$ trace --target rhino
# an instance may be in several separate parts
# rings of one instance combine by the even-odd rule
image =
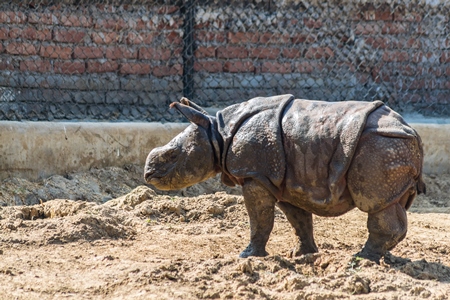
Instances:
[[[424,193],[426,188],[422,179],[423,147],[420,136],[400,115],[380,101],[353,101],[331,102],[313,100],[295,99],[293,95],[280,95],[269,97],[259,97],[224,108],[212,116],[199,106],[184,97],[178,102],[171,103],[170,107],[177,110],[192,123],[164,146],[151,150],[146,160],[144,174],[146,182],[161,190],[176,190],[204,181],[220,173],[222,182],[229,186],[241,185],[250,225],[250,241],[247,247],[240,253],[240,257],[268,255],[265,248],[274,224],[274,211],[276,206],[282,211],[294,229],[298,242],[292,252],[293,257],[318,252],[313,233],[313,214],[328,217],[339,216],[355,208],[367,213],[368,238],[361,250],[354,255],[377,262],[389,251],[405,238],[407,231],[407,211],[417,194]]]

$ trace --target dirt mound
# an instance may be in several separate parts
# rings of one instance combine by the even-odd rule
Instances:
[[[263,258],[239,259],[238,255],[248,243],[249,223],[242,197],[234,190],[211,193],[214,188],[221,187],[217,179],[209,181],[198,187],[171,194],[164,194],[142,184],[137,170],[112,168],[50,179],[47,184],[26,182],[19,179],[9,179],[0,191],[5,204],[16,196],[24,200],[27,194],[38,194],[32,184],[41,189],[57,189],[77,200],[63,199],[40,201],[34,205],[0,207],[0,295],[7,299],[49,299],[62,298],[87,299],[330,299],[448,299],[450,295],[450,221],[449,198],[450,176],[425,176],[428,193],[417,198],[409,214],[409,231],[407,236],[379,265],[353,256],[362,246],[367,238],[366,215],[356,210],[337,218],[314,218],[315,235],[319,253],[292,258],[288,256],[296,241],[291,228],[283,214],[277,209],[274,228],[267,249],[270,255]],[[84,193],[87,201],[76,199]],[[96,182],[95,176],[103,176]],[[104,202],[105,197],[114,198]]]
[[[426,194],[419,195],[415,200],[412,207],[411,206],[411,211],[418,212],[441,212],[450,213],[450,174],[442,174],[438,175],[432,174],[424,174],[424,181],[426,184]]]
[[[123,168],[113,167],[102,169],[93,169],[87,172],[70,173],[65,176],[55,175],[40,181],[31,181],[21,178],[8,178],[3,181],[0,191],[0,206],[21,205],[32,205],[55,199],[60,199],[81,200],[98,203],[104,203],[110,200],[121,196],[129,192],[136,187],[145,183],[143,179],[143,168],[140,166],[130,165]],[[240,194],[240,188],[230,188],[223,185],[217,177],[194,186],[183,189],[179,191],[169,192],[159,191],[155,189],[159,194],[169,195],[190,196],[213,193],[216,191],[226,191],[231,194]]]

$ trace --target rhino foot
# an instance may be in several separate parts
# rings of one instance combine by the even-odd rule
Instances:
[[[250,244],[251,245],[248,245],[246,249],[241,252],[239,256],[241,258],[246,258],[252,256],[263,257],[268,255],[268,252],[263,248],[264,249],[259,248],[259,249]]]
[[[367,259],[374,262],[379,265],[380,264],[380,260],[382,256],[383,255],[378,254],[373,252],[365,251],[365,249],[364,249],[353,256],[362,258]]]
[[[316,245],[315,247],[315,244],[307,246],[303,245],[305,244],[301,244],[296,247],[292,249],[291,253],[291,257],[296,257],[308,254],[314,253],[318,253],[318,249]]]

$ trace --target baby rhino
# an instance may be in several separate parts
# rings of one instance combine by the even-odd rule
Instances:
[[[265,247],[274,224],[274,210],[276,205],[283,211],[298,237],[298,244],[292,255],[301,255],[318,251],[313,235],[313,214],[321,216],[339,216],[356,207],[368,215],[367,227],[370,235],[363,248],[357,255],[378,262],[386,252],[394,247],[405,237],[407,230],[407,211],[417,194],[425,192],[425,185],[422,180],[423,153],[421,140],[417,132],[406,123],[401,116],[379,101],[371,102],[352,101],[338,102],[327,102],[296,99],[291,94],[265,98],[261,97],[227,107],[212,117],[197,105],[185,98],[170,105],[186,117],[191,123],[188,127],[165,146],[153,149],[148,155],[145,167],[145,180],[160,190],[180,189],[205,180],[220,173],[223,183],[230,186],[241,185],[250,223],[250,243],[240,256],[267,256]]]

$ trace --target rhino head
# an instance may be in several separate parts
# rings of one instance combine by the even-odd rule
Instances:
[[[161,190],[174,190],[184,188],[205,180],[213,176],[218,173],[213,145],[211,141],[211,128],[213,125],[213,117],[208,116],[206,112],[194,103],[183,97],[179,103],[175,102],[169,106],[176,109],[186,117],[191,123],[187,128],[175,137],[165,146],[155,148],[149,154],[146,160],[144,175],[146,182]]]

